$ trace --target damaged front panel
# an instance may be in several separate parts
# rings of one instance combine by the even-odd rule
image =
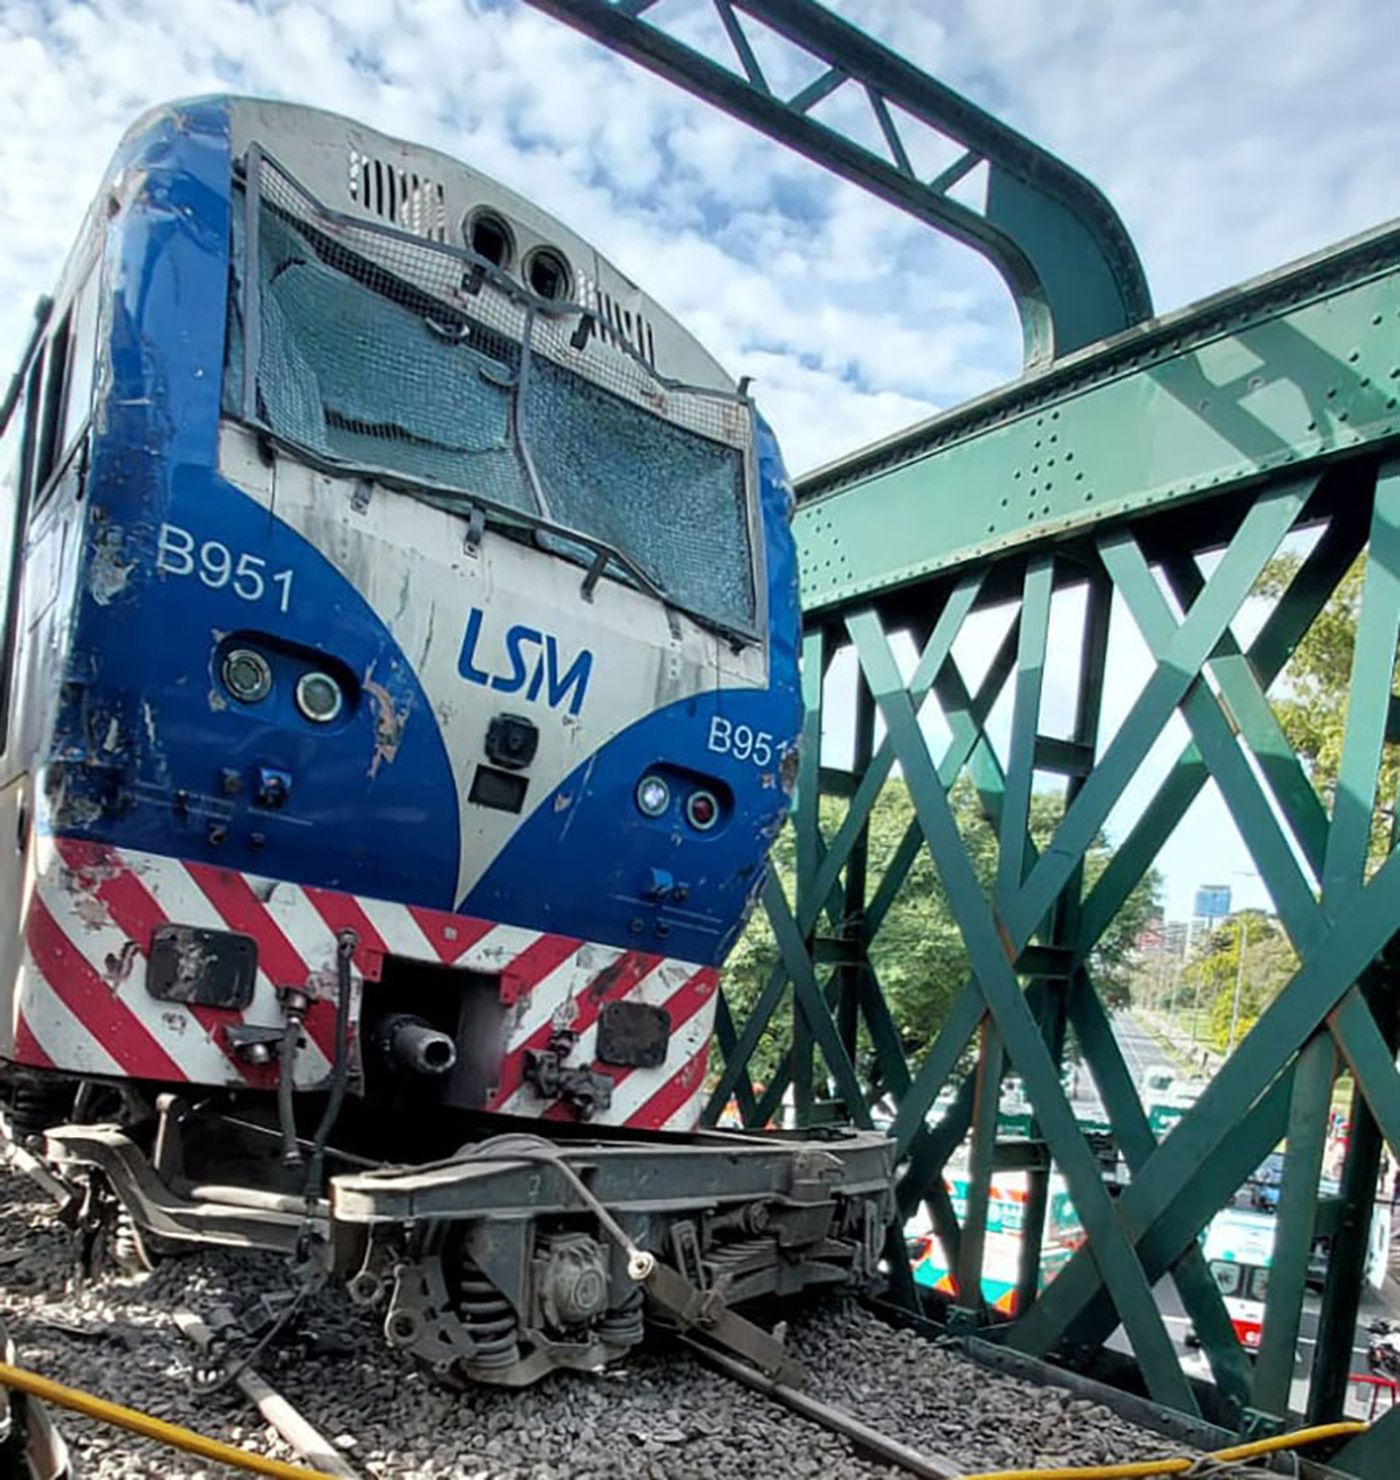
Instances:
[[[719,963],[742,924],[788,800],[782,784],[797,724],[797,614],[788,486],[772,439],[749,403],[691,337],[575,235],[473,170],[311,110],[214,98],[153,112],[125,138],[37,349],[32,422],[67,427],[36,485],[20,569],[8,815],[26,846],[6,970],[12,1055],[29,1066],[248,1090],[328,1085],[338,1056],[336,932],[354,933],[349,1085],[512,1114],[665,1127],[694,1122],[706,1071]],[[481,212],[509,224],[515,255],[482,257]],[[49,383],[93,389],[86,417],[50,401]]]

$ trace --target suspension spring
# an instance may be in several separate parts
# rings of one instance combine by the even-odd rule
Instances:
[[[622,1304],[609,1310],[598,1324],[598,1336],[605,1343],[614,1347],[630,1347],[640,1343],[644,1335],[644,1293],[639,1287],[633,1287]]]
[[[71,1084],[48,1082],[25,1078],[19,1080],[14,1087],[11,1110],[11,1122],[16,1137],[21,1140],[42,1135],[46,1129],[67,1118],[73,1092]]]
[[[474,1342],[475,1350],[471,1360],[472,1365],[490,1368],[508,1367],[518,1359],[517,1324],[515,1310],[506,1298],[474,1263],[464,1262],[459,1283],[458,1313]]]
[[[135,1274],[152,1267],[131,1212],[119,1204],[112,1216],[110,1243],[112,1258],[119,1271],[124,1274]]]

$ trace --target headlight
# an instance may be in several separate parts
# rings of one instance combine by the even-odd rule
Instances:
[[[229,651],[222,662],[221,674],[224,685],[230,694],[241,703],[249,704],[261,701],[270,693],[272,678],[270,666],[261,654],[251,649],[240,648]]]
[[[302,675],[296,685],[295,696],[297,707],[305,717],[315,723],[328,723],[339,715],[343,706],[343,694],[336,680],[323,672],[310,672]]]
[[[670,805],[670,788],[664,779],[654,774],[648,774],[638,783],[635,794],[636,803],[640,811],[646,816],[655,818],[663,814]]]

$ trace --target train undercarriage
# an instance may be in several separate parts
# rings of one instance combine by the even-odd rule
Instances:
[[[376,1154],[384,1117],[362,1104],[346,1105],[333,1145],[304,1142],[293,1160],[264,1097],[149,1095],[132,1082],[75,1081],[31,1072],[11,1082],[6,1130],[13,1158],[47,1187],[67,1219],[94,1237],[104,1231],[148,1261],[211,1244],[283,1255],[302,1283],[342,1280],[351,1299],[381,1316],[385,1340],[445,1382],[525,1386],[558,1369],[593,1370],[626,1355],[653,1324],[685,1330],[785,1381],[798,1376],[780,1341],[754,1318],[786,1297],[833,1287],[863,1293],[876,1287],[893,1204],[891,1144],[879,1134],[701,1131],[685,1134],[515,1121],[498,1116],[445,1115],[422,1136],[423,1159],[410,1163]]]

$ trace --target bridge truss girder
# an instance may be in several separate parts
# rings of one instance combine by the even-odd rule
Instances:
[[[661,0],[528,0],[531,5],[592,35],[619,52],[983,255],[998,271],[1012,296],[1021,323],[1025,364],[1040,365],[1142,320],[1152,312],[1147,281],[1129,232],[1106,197],[1083,175],[814,0],[712,0],[729,67],[680,38],[701,15],[678,13]],[[809,75],[806,84],[785,97],[764,69],[759,51],[776,50]],[[948,163],[930,178],[917,166],[918,144],[933,137],[947,147]],[[986,169],[981,200],[960,199],[951,192],[979,168]],[[861,99],[846,115],[833,118],[828,99]],[[878,147],[866,141],[867,131],[879,137]]]
[[[1086,360],[1070,381],[1024,382],[989,400],[962,436],[958,411],[879,451],[879,468],[825,471],[799,490],[798,537],[804,557],[806,723],[795,813],[795,899],[772,877],[762,898],[783,957],[741,1031],[724,1022],[725,1064],[708,1113],[735,1097],[750,1123],[763,1123],[788,1089],[803,1114],[828,1090],[860,1124],[878,1095],[895,1100],[903,1214],[925,1202],[962,1290],[952,1320],[985,1323],[978,1278],[992,1170],[1017,1150],[995,1140],[999,1080],[1014,1067],[1031,1099],[1030,1191],[1017,1314],[1003,1338],[1030,1355],[1083,1360],[1122,1322],[1151,1396],[1188,1414],[1200,1411],[1151,1291],[1169,1274],[1212,1366],[1216,1412],[1257,1431],[1285,1422],[1317,1211],[1316,1191],[1335,1076],[1349,1068],[1357,1086],[1352,1143],[1314,1362],[1311,1417],[1330,1418],[1342,1407],[1381,1139],[1400,1162],[1400,1089],[1393,938],[1400,924],[1400,855],[1367,864],[1375,822],[1396,800],[1378,793],[1383,747],[1397,736],[1392,686],[1400,621],[1400,231],[1391,230],[1255,285],[1229,317],[1210,304],[1173,322],[1168,348],[1146,353],[1127,335]],[[1300,966],[1196,1103],[1159,1144],[1093,983],[1094,946],[1206,784],[1213,782],[1273,900]],[[1077,419],[1081,463],[1123,467],[1160,432],[1162,386],[1206,388],[1191,404],[1171,394],[1175,489],[1114,485],[1111,497],[1010,535],[994,550],[946,545],[914,515],[954,496],[991,502],[1026,464],[1018,449]],[[921,848],[936,868],[969,953],[970,977],[931,1047],[906,1057],[870,953]],[[1333,800],[1319,795],[1269,701],[1290,655],[1362,553],[1367,553],[1338,782]],[[1288,1144],[1261,1352],[1251,1364],[1240,1347],[1196,1240],[1211,1218],[1282,1137]],[[1131,1175],[1112,1198],[1059,1081],[1066,1031],[1074,1031]],[[1070,733],[1049,736],[1041,726],[1053,597],[1075,586],[1083,589]],[[859,661],[855,766],[843,773],[820,765],[824,672],[844,644]],[[1086,855],[1175,716],[1191,737],[1095,879],[1085,878]],[[1051,1162],[1064,1175],[1089,1237],[1043,1294],[1034,1285]],[[1103,732],[1102,702],[1109,631],[1131,621],[1151,655],[1151,673],[1115,733]],[[868,819],[897,765],[915,806],[907,834],[878,879],[869,876]],[[987,603],[1016,603],[1016,616],[974,691],[953,652],[963,625]],[[977,875],[948,796],[967,777],[999,845],[990,888]],[[1252,640],[1236,637],[1263,572],[1306,531],[1307,553]],[[792,983],[793,1042],[760,1095],[748,1081],[747,1063]],[[1048,846],[1038,851],[1028,828],[1036,775],[1063,777],[1065,809]],[[942,1181],[950,1158],[970,1135],[966,1213],[959,1223]],[[895,502],[910,521],[884,525],[886,584],[876,582],[875,510]],[[1108,390],[1122,414],[1098,425],[1074,405]],[[890,644],[896,630],[913,634],[920,656],[907,677]],[[993,739],[988,720],[1004,690],[1010,701],[1009,738]],[[926,705],[937,706],[948,738],[932,753]],[[910,551],[928,545],[930,572],[910,575]],[[946,1115],[927,1123],[941,1090],[957,1089]],[[833,796],[845,810],[834,828],[822,800]],[[969,484],[962,466],[1000,469]]]

